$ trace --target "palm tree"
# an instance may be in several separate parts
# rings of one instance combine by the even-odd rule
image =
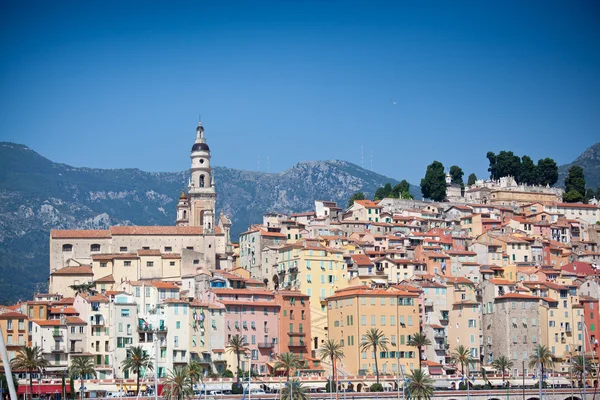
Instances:
[[[425,334],[417,333],[411,337],[407,344],[409,346],[416,347],[418,350],[419,368],[421,368],[422,359],[422,355],[421,352],[424,347],[429,346],[433,343],[427,338]]]
[[[201,364],[197,361],[192,361],[188,364],[187,369],[187,371],[191,381],[192,386],[193,385],[197,383],[201,380],[203,371],[203,368]]]
[[[307,392],[306,388],[303,387],[302,382],[296,379],[292,379],[292,380],[287,382],[287,383],[284,387],[281,392],[281,400],[309,400],[309,396]]]
[[[414,369],[408,376],[409,381],[408,385],[408,389],[409,399],[426,400],[430,399],[434,393],[434,381],[420,369]]]
[[[466,364],[467,366],[476,362],[476,360],[472,357],[469,349],[462,345],[459,345],[454,351],[451,355],[451,359],[454,364],[459,363],[461,366],[461,372],[463,376],[465,375],[464,370]]]
[[[237,357],[238,366],[236,374],[239,383],[240,380],[240,357],[242,353],[247,353],[249,349],[248,348],[248,343],[246,343],[246,339],[242,336],[238,335],[234,335],[229,339],[229,343],[227,343],[227,353],[234,353]]]
[[[181,399],[193,395],[192,383],[187,366],[177,366],[168,372],[165,382],[165,384],[162,395],[168,399]]]
[[[275,371],[276,371],[281,369],[285,371],[287,378],[288,383],[290,379],[290,374],[291,370],[299,368],[302,366],[302,363],[298,357],[292,353],[283,353],[278,356],[278,360],[273,367]]]
[[[596,369],[592,359],[584,359],[584,355],[575,355],[572,360],[573,361],[572,366],[572,375],[573,375],[579,378],[581,387],[583,386],[584,382],[584,365],[585,367],[586,374],[590,374],[588,371]]]
[[[227,351],[231,353],[235,353],[237,357],[237,373],[236,373],[238,383],[240,380],[239,372],[240,370],[240,360],[241,354],[249,351],[248,345],[243,337],[237,334],[230,338],[227,347]]]
[[[502,381],[504,385],[505,383],[505,372],[513,367],[514,364],[512,360],[511,360],[507,357],[503,355],[496,358],[498,359],[493,360],[491,364],[493,368],[497,371],[501,372],[502,376]]]
[[[332,366],[332,380],[330,384],[330,391],[332,391],[332,385],[337,382],[336,367],[336,361],[340,360],[344,357],[344,353],[342,347],[340,343],[333,339],[328,338],[323,344],[317,351],[318,355],[321,360],[330,359]],[[337,383],[336,386],[337,389]]]
[[[83,396],[84,380],[86,376],[96,377],[95,365],[91,356],[84,356],[82,357],[74,357],[69,368],[69,372],[71,383],[78,377],[80,378],[82,391],[82,398]]]
[[[40,369],[49,366],[49,362],[43,357],[41,349],[37,345],[33,347],[24,346],[20,347],[15,358],[11,359],[11,369],[16,370],[25,371],[29,373],[30,394],[33,398],[33,394],[32,373],[40,371]]]
[[[374,353],[375,370],[376,374],[376,381],[379,385],[379,377],[378,370],[377,355],[378,351],[387,351],[387,347],[389,342],[382,331],[377,328],[371,328],[362,338],[362,342],[360,347],[361,351],[365,351],[369,349],[372,349]]]
[[[147,354],[144,349],[140,346],[134,346],[127,349],[127,358],[122,361],[121,365],[124,371],[128,371],[132,372],[136,374],[136,394],[139,394],[140,380],[140,373],[142,369],[153,371],[152,357]]]
[[[540,378],[543,382],[544,371],[546,368],[550,368],[554,366],[553,355],[547,346],[538,345],[533,352],[530,357],[529,366],[531,368],[537,368],[538,365],[541,365],[541,376]]]

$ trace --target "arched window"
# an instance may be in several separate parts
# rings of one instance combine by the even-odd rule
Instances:
[[[200,187],[204,187],[205,185],[205,179],[204,175],[200,175],[199,185]]]
[[[100,244],[91,244],[90,248],[91,252],[99,252],[100,250]]]
[[[183,212],[183,219],[187,219],[187,212],[185,209]]]
[[[72,247],[74,247],[70,244],[64,244],[62,247],[62,251],[65,252],[70,252],[72,251]]]

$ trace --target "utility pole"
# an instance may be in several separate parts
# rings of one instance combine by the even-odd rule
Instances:
[[[583,367],[582,375],[583,387],[583,399],[586,399],[586,377],[585,379],[586,371],[586,354],[585,350],[586,334],[586,330],[584,317],[585,313],[582,313],[581,319],[583,335],[582,336],[582,351],[583,355],[582,359]]]
[[[523,360],[523,367],[522,371],[523,377],[523,400],[525,400],[525,360]]]

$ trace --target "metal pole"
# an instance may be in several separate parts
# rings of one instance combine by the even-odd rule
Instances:
[[[248,387],[248,400],[251,400],[251,380],[252,360],[251,355],[249,358],[249,370]]]
[[[583,333],[582,338],[582,345],[583,355],[582,359],[583,365],[582,377],[583,385],[583,398],[586,399],[586,382],[585,377],[586,373],[585,360],[586,362],[585,344],[586,332],[585,328],[584,313],[582,315],[582,329]]]
[[[397,388],[397,399],[400,400],[400,380],[399,373],[400,375],[399,357],[399,352],[397,352],[397,370],[396,374]]]
[[[406,396],[405,391],[405,386],[404,384],[406,381],[403,370],[403,366],[401,364],[400,369],[402,376],[403,383],[402,390],[402,394],[403,400]]]
[[[523,360],[523,371],[522,369],[523,377],[523,390],[522,388],[523,396],[523,400],[525,400],[525,360]]]
[[[17,400],[18,398],[15,389],[10,366],[10,361],[7,352],[4,339],[2,333],[0,333],[0,351],[5,373],[8,388],[10,395],[11,400]]]
[[[155,331],[153,336],[155,355],[155,380],[154,378],[155,387],[154,400],[158,400],[158,376],[159,372],[158,361],[159,354],[158,349],[158,343],[157,332]]]
[[[542,400],[542,385],[543,377],[542,372],[541,353],[541,345],[539,345],[538,348],[539,369],[538,371],[539,385],[539,399]]]
[[[469,376],[469,366],[467,366],[467,376],[466,380],[467,392],[467,399],[470,400],[470,393]],[[464,376],[463,377],[464,379]]]

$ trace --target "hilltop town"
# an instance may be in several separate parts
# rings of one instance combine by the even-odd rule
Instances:
[[[172,226],[114,226],[104,230],[54,230],[50,232],[49,290],[26,301],[0,308],[0,325],[10,359],[17,357],[22,346],[37,347],[46,362],[42,376],[30,371],[15,371],[22,380],[36,374],[39,391],[49,390],[41,380],[64,377],[75,359],[91,358],[97,380],[87,385],[88,395],[101,396],[136,377],[135,371],[122,367],[135,347],[151,357],[154,368],[144,368],[143,381],[155,376],[162,381],[177,367],[197,363],[202,378],[218,379],[251,372],[258,377],[281,375],[282,354],[295,356],[293,374],[300,378],[358,377],[395,376],[419,369],[440,381],[474,372],[480,382],[498,372],[498,358],[503,357],[507,362],[493,384],[504,385],[505,376],[536,382],[535,352],[546,349],[553,364],[547,371],[562,385],[581,384],[572,371],[577,358],[589,361],[587,385],[593,386],[597,374],[600,283],[600,208],[595,197],[583,202],[563,202],[564,190],[550,185],[524,184],[509,176],[457,185],[448,174],[444,201],[437,202],[400,198],[354,200],[348,206],[323,199],[315,202],[314,209],[294,214],[268,213],[232,241],[230,217],[216,212],[216,196],[209,146],[200,122],[191,151],[190,179],[177,204],[177,218]],[[344,356],[333,360],[322,351],[333,342]],[[374,330],[384,339],[375,352],[368,345]],[[367,390],[370,384],[352,384],[355,391]],[[25,379],[19,393],[28,391]]]

